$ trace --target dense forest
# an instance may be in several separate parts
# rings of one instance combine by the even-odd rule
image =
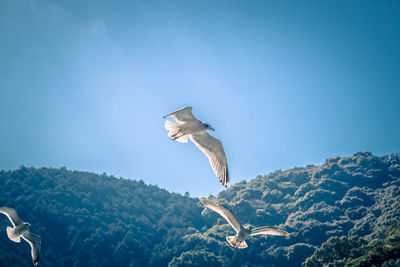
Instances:
[[[329,158],[320,166],[297,167],[286,171],[279,170],[265,176],[260,176],[248,182],[243,181],[218,194],[219,203],[228,206],[244,224],[277,226],[291,233],[290,237],[264,236],[254,236],[247,241],[249,248],[232,250],[225,240],[225,236],[234,234],[233,229],[216,213],[205,209],[198,199],[185,195],[176,194],[142,182],[91,173],[49,168],[28,168],[23,166],[16,170],[0,170],[0,205],[15,208],[23,221],[31,222],[31,231],[42,237],[42,249],[39,266],[272,266],[372,266],[400,266],[400,153],[378,157],[366,152],[359,152],[350,157]],[[0,266],[31,266],[30,247],[24,240],[19,245],[7,239],[6,226],[10,224],[6,217],[0,214]]]

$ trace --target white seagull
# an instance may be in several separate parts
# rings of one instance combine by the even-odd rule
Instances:
[[[167,120],[165,123],[166,130],[169,130],[168,136],[175,140],[187,144],[188,138],[207,156],[214,172],[223,186],[228,187],[229,185],[229,174],[226,156],[221,141],[207,133],[208,130],[216,131],[209,124],[196,119],[192,113],[192,107],[185,107],[162,117],[165,118],[171,116],[177,123]]]
[[[234,236],[227,236],[226,239],[228,242],[234,249],[239,248],[248,248],[247,244],[245,240],[250,236],[258,235],[262,234],[271,235],[284,236],[288,236],[289,234],[288,232],[279,229],[275,227],[268,227],[266,226],[262,227],[254,228],[250,225],[243,226],[229,209],[212,201],[205,199],[199,199],[207,208],[209,208],[213,210],[219,214],[233,227],[237,234]]]
[[[30,244],[31,248],[31,252],[32,260],[35,267],[38,264],[41,241],[40,237],[34,234],[29,231],[30,224],[26,222],[22,222],[17,213],[14,209],[6,207],[0,207],[0,212],[7,216],[11,223],[12,223],[13,227],[7,226],[7,234],[10,240],[15,242],[20,243],[20,237],[21,237]]]

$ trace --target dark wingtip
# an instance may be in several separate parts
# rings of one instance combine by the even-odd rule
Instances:
[[[225,172],[225,177],[224,175],[223,179],[224,180],[220,179],[221,183],[225,188],[229,188],[230,184],[229,172],[228,167],[226,167]]]
[[[285,231],[284,236],[290,236],[290,233]]]
[[[38,265],[39,260],[39,256],[35,259],[33,259],[33,265],[36,266]]]

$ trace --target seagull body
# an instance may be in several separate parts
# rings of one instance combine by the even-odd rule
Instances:
[[[31,252],[32,260],[35,267],[38,263],[39,259],[40,246],[41,242],[40,237],[34,234],[29,231],[30,224],[26,222],[22,222],[17,213],[14,209],[6,207],[0,207],[0,212],[7,216],[11,223],[12,223],[13,227],[7,226],[7,234],[10,240],[15,242],[20,243],[21,236],[25,241],[29,243],[31,247]]]
[[[290,234],[283,230],[281,230],[275,227],[268,227],[266,226],[262,227],[254,228],[250,225],[243,226],[229,209],[212,201],[205,199],[200,199],[201,202],[208,208],[213,210],[219,214],[233,227],[237,234],[234,236],[227,236],[226,239],[227,241],[234,249],[239,248],[248,248],[246,240],[251,236],[262,234],[270,235],[287,236]]]
[[[24,233],[29,230],[30,224],[25,222],[13,228],[8,226],[7,227],[7,233],[10,239],[18,243],[20,242],[20,238],[22,235]]]
[[[186,143],[190,137],[190,139],[208,158],[214,172],[223,186],[228,187],[229,185],[229,174],[226,157],[223,146],[220,140],[208,134],[208,130],[216,131],[210,125],[195,118],[192,113],[192,107],[186,107],[178,110],[163,117],[164,118],[171,117],[177,122],[173,122],[168,120],[165,123],[165,128],[169,131],[168,136],[179,142]]]

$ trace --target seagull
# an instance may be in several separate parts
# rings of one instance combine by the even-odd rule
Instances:
[[[176,122],[168,120],[165,123],[165,128],[169,131],[168,135],[173,140],[183,143],[187,143],[189,138],[207,157],[214,172],[223,186],[228,187],[229,185],[229,174],[226,156],[221,141],[214,137],[208,134],[208,130],[216,131],[210,124],[201,121],[195,118],[192,113],[192,107],[184,107],[174,112],[164,116],[163,118],[172,117]]]
[[[262,227],[254,228],[250,225],[242,226],[241,224],[231,211],[227,208],[212,201],[205,199],[200,199],[201,202],[208,208],[212,209],[220,215],[233,227],[237,234],[234,236],[227,236],[226,239],[227,241],[234,249],[239,248],[243,249],[248,247],[245,240],[250,236],[258,235],[263,234],[270,235],[285,236],[289,236],[289,233],[283,230],[281,230],[275,227],[268,227],[266,226]]]
[[[39,260],[39,256],[41,241],[40,237],[34,234],[29,231],[30,224],[26,222],[22,222],[17,213],[15,209],[10,208],[6,207],[0,207],[0,212],[7,216],[11,223],[12,223],[13,227],[7,226],[7,234],[10,240],[15,242],[20,243],[20,236],[27,242],[28,242],[31,247],[31,253],[32,259],[34,266],[37,266]]]

